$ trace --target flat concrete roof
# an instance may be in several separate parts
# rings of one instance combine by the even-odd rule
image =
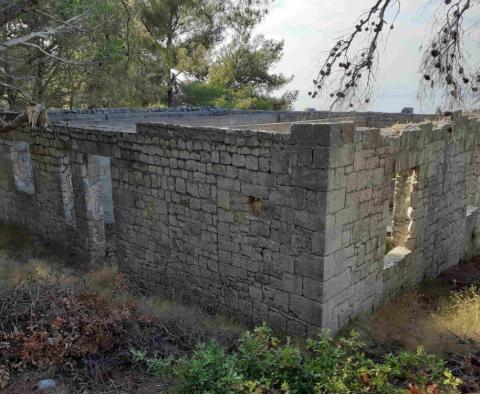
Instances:
[[[131,133],[136,132],[136,123],[170,124],[179,126],[224,128],[231,129],[243,129],[265,131],[284,134],[289,133],[292,123],[348,120],[355,121],[359,126],[384,127],[394,123],[419,122],[424,121],[430,115],[419,115],[394,113],[313,111],[270,111],[236,110],[209,108],[172,108],[170,109],[118,109],[66,110],[50,110],[48,114],[49,120],[54,124],[101,131],[113,131]],[[3,116],[12,116],[13,112],[3,112]]]

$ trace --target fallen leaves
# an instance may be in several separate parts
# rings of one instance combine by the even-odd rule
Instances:
[[[2,348],[0,359],[10,365],[17,363],[17,365],[50,366],[63,364],[66,360],[77,359],[103,351],[112,349],[116,343],[116,336],[125,331],[125,326],[130,320],[135,312],[133,305],[112,303],[98,295],[83,293],[77,294],[72,291],[55,289],[35,296],[31,310],[17,315],[17,320],[8,330],[0,331],[0,341]]]
[[[409,384],[408,386],[408,390],[410,394],[439,394],[438,384],[431,384],[427,386],[425,390],[422,389],[415,385]]]

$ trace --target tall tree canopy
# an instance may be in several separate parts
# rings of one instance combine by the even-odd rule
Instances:
[[[269,70],[280,58],[283,52],[283,43],[252,37],[252,31],[267,13],[270,0],[12,0],[0,0],[0,7],[4,21],[0,34],[0,98],[11,107],[21,106],[31,101],[44,103],[51,107],[100,107],[177,105],[182,104],[201,105],[202,101],[193,101],[187,90],[193,82],[208,96],[209,83],[218,84],[221,75],[230,79],[221,81],[224,99],[208,104],[257,107],[260,99],[266,99],[278,106],[288,107],[295,98],[294,93],[287,92],[283,99],[274,99],[274,92],[288,83],[289,79],[281,75],[269,74]],[[247,68],[242,77],[238,67],[232,75],[233,60],[241,62]]]
[[[13,106],[29,101],[46,102],[55,106],[63,106],[82,79],[80,75],[85,77],[103,65],[115,48],[115,43],[124,42],[124,36],[120,30],[123,22],[118,12],[117,2],[113,0],[103,1],[100,7],[95,0],[76,1],[44,0],[17,15],[2,26],[0,34],[0,83],[3,88],[3,97]]]
[[[372,5],[357,21],[351,32],[341,37],[329,50],[323,60],[317,77],[314,81],[314,89],[308,93],[314,97],[320,94],[331,97],[333,106],[361,107],[370,102],[375,86],[375,78],[382,55],[379,51],[382,40],[387,40],[390,32],[394,33],[396,18],[401,11],[400,6],[406,0],[373,0]],[[434,92],[443,94],[447,105],[451,107],[459,107],[466,103],[479,99],[480,77],[480,66],[477,59],[471,60],[467,55],[466,47],[470,44],[474,44],[478,55],[478,44],[466,41],[466,29],[478,28],[480,21],[467,17],[480,9],[480,0],[436,0],[439,4],[430,29],[433,33],[428,42],[424,44],[422,58],[420,64],[421,86],[421,94]]]
[[[287,91],[280,97],[276,97],[271,94],[291,82],[292,77],[287,77],[282,74],[271,73],[271,68],[282,58],[284,45],[283,41],[270,40],[261,35],[252,37],[248,35],[233,40],[221,50],[219,56],[211,66],[207,82],[194,82],[186,86],[184,90],[189,102],[200,102],[204,105],[214,105],[233,108],[274,109],[274,110],[290,108],[298,96],[296,91]]]

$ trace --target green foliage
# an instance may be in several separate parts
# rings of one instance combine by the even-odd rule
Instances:
[[[149,371],[158,377],[163,378],[169,375],[172,371],[171,367],[173,362],[172,358],[147,357],[146,352],[135,350],[130,350],[134,361],[144,363]]]
[[[363,345],[359,342],[357,333],[351,333],[349,337],[342,338],[336,343],[325,333],[319,336],[317,340],[310,340],[308,344],[309,348],[313,353],[313,356],[308,363],[308,368],[315,378],[316,384],[315,393],[361,393],[365,392],[386,393],[397,393],[401,392],[389,382],[389,368],[384,365],[375,363],[374,361],[366,357],[362,350]]]
[[[226,96],[227,90],[223,85],[214,83],[207,83],[198,81],[194,81],[185,85],[183,88],[183,92],[185,96],[185,102],[191,105],[206,106],[213,106],[218,105],[221,101],[222,97]]]
[[[210,68],[209,83],[218,86],[224,86],[224,94],[213,103],[219,106],[244,109],[273,110],[290,109],[297,98],[298,92],[294,91],[287,91],[282,97],[276,97],[271,94],[288,84],[292,79],[281,74],[274,74],[269,70],[282,59],[284,45],[283,41],[267,40],[262,35],[252,38],[248,35],[233,41],[222,50],[219,57]]]
[[[271,0],[108,0],[100,2],[92,0],[45,0],[0,30],[0,43],[12,37],[21,37],[36,31],[43,31],[60,26],[62,22],[78,16],[73,29],[65,28],[47,40],[32,40],[40,49],[19,45],[1,53],[6,65],[0,67],[0,100],[11,107],[18,107],[32,101],[41,102],[50,107],[70,108],[167,106],[183,104],[246,109],[288,109],[296,99],[296,92],[288,92],[279,98],[272,93],[288,84],[290,78],[269,71],[282,58],[284,42],[265,39],[261,36],[251,39],[252,31],[267,13]],[[227,44],[227,39],[233,36],[235,40]]]
[[[264,324],[253,331],[245,333],[239,342],[237,351],[229,354],[216,342],[200,345],[190,359],[183,359],[175,364],[168,364],[168,368],[172,368],[177,379],[176,390],[181,393],[252,393],[259,394],[277,392],[288,394],[348,394],[369,393],[386,394],[427,393],[457,393],[460,382],[445,366],[442,360],[426,353],[421,347],[415,353],[403,352],[397,355],[388,355],[382,364],[367,357],[356,333],[352,333],[348,336],[335,340],[325,331],[315,339],[308,340],[306,350],[302,350],[288,339],[283,342],[274,336],[270,328]],[[164,374],[165,361],[160,361],[161,366],[159,375]]]
[[[291,345],[288,340],[286,344],[282,345],[277,338],[273,337],[272,332],[266,325],[262,325],[252,332],[248,332],[241,338],[239,346],[239,368],[248,379],[245,385],[255,389],[266,388],[271,388],[280,389],[288,386],[291,393],[308,392],[308,387],[312,382],[305,373],[302,354],[299,348]]]
[[[184,85],[182,89],[184,98],[184,103],[195,106],[213,106],[223,108],[253,110],[286,110],[291,109],[293,103],[296,99],[296,92],[288,92],[281,97],[265,96],[258,96],[250,87],[246,86],[236,91],[229,90],[226,86],[216,82],[202,82],[196,81]]]
[[[216,342],[211,342],[199,346],[190,359],[181,360],[177,365],[175,372],[179,380],[179,384],[177,388],[178,392],[188,394],[194,393],[215,394],[227,394],[236,392],[235,388],[240,384],[242,378],[237,369],[238,360],[235,354],[227,355],[222,347]]]
[[[96,60],[107,62],[114,62],[123,60],[124,50],[124,44],[122,40],[118,37],[114,37],[112,38],[106,39],[98,49],[96,56]]]
[[[274,74],[270,73],[270,68],[281,60],[283,53],[284,41],[267,40],[264,36],[260,35],[251,39],[250,36],[240,38],[233,41],[222,51],[219,58],[212,67],[210,79],[215,82],[221,83],[231,89],[236,90],[244,86],[251,85],[255,85],[255,89],[259,91],[268,92],[283,86],[292,79],[281,74]]]
[[[403,352],[395,356],[391,355],[386,358],[386,364],[391,370],[391,375],[398,379],[409,382],[419,387],[426,387],[431,384],[439,382],[446,390],[445,392],[454,392],[448,390],[451,386],[452,389],[462,383],[452,375],[450,371],[446,370],[443,361],[434,355],[427,354],[423,347],[419,347],[415,353],[407,352]]]

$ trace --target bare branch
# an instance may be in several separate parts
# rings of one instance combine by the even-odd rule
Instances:
[[[79,28],[75,26],[72,24],[72,20],[68,21],[63,21],[50,14],[49,14],[38,9],[33,9],[33,12],[46,17],[71,29],[72,30],[82,33],[87,33],[87,31]]]
[[[39,104],[32,104],[27,106],[23,113],[19,115],[12,121],[8,122],[1,118],[0,119],[0,134],[6,133],[12,131],[14,131],[23,127],[48,127],[48,121],[46,113],[46,109],[43,105]]]
[[[332,106],[362,106],[370,102],[380,58],[379,48],[380,40],[389,36],[384,32],[394,30],[394,23],[400,11],[400,0],[371,0],[375,3],[362,17],[356,25],[354,30],[340,39],[327,54],[316,80],[313,81],[315,87],[309,94],[314,98],[321,93],[329,94],[332,101]],[[437,29],[424,54],[421,67],[424,91],[439,86],[449,98],[451,106],[461,103],[468,96],[479,97],[480,81],[480,70],[470,71],[466,60],[466,49],[464,43],[464,27],[466,13],[480,4],[480,0],[441,0],[440,12],[441,16],[437,23]],[[386,20],[387,11],[394,6],[398,9],[390,22]]]
[[[14,130],[18,129],[27,123],[28,119],[26,115],[26,113],[23,113],[19,115],[12,121],[8,122],[1,118],[0,119],[0,134],[7,133]]]
[[[314,83],[316,88],[310,94],[315,98],[319,93],[327,89],[331,89],[329,93],[333,102],[331,107],[348,103],[350,107],[354,107],[354,103],[363,102],[368,103],[372,90],[372,83],[375,77],[375,73],[379,58],[378,51],[380,40],[388,25],[390,25],[389,29],[393,29],[393,24],[386,21],[386,12],[393,4],[397,4],[399,10],[399,0],[376,0],[374,5],[362,17],[356,25],[354,31],[341,38],[329,52]],[[368,42],[366,46],[360,46],[364,41]]]
[[[126,29],[126,36],[127,52],[127,56],[129,62],[130,60],[131,45],[130,40],[130,28],[132,16],[128,5],[125,1],[126,0],[121,0],[122,5],[125,10],[127,14]]]
[[[458,0],[445,2],[447,6],[446,11],[443,11],[441,19],[436,21],[436,30],[424,53],[421,65],[423,94],[438,86],[444,92],[450,107],[461,105],[470,96],[478,96],[480,81],[480,73],[476,70],[471,70],[465,56],[466,52],[464,40],[464,31],[465,15],[479,1],[473,0]]]
[[[23,97],[27,98],[28,96],[24,91],[17,87],[13,85],[9,84],[5,82],[1,82],[0,80],[0,86],[2,86],[6,88],[17,92],[20,93]]]
[[[36,38],[41,38],[46,39],[65,30],[67,27],[80,20],[86,15],[84,13],[70,19],[59,26],[42,31],[37,31],[29,33],[20,37],[13,38],[2,43],[0,43],[0,52],[12,47],[19,45],[23,45]]]
[[[96,62],[94,61],[79,62],[59,57],[48,51],[44,49],[40,46],[39,45],[28,42],[22,42],[21,45],[34,48],[48,57],[57,61],[64,64],[71,65],[82,66],[96,64]]]

